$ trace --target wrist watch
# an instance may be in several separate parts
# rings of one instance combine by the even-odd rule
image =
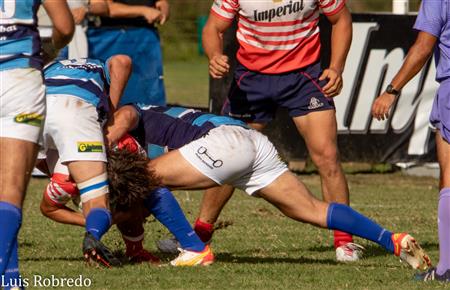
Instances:
[[[392,84],[389,84],[386,89],[385,91],[386,93],[394,95],[396,97],[398,97],[399,96],[401,92],[395,89],[394,88]]]

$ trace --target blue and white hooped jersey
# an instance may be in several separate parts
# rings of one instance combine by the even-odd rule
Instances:
[[[164,153],[165,151],[177,149],[207,134],[210,130],[223,125],[229,125],[240,126],[248,128],[247,124],[239,120],[226,116],[221,116],[181,107],[174,107],[152,106],[141,108],[135,105],[135,107],[140,115],[138,126],[130,133],[147,151],[149,157],[154,158]]]
[[[38,69],[42,69],[42,60],[40,54],[41,46],[39,33],[37,27],[37,12],[42,0],[0,0],[0,71],[10,69],[32,67]]]
[[[97,107],[102,101],[107,101],[109,93],[110,76],[106,65],[102,61],[91,59],[74,59],[70,60],[62,60],[53,62],[44,69],[45,82],[47,95],[70,95],[80,98]]]

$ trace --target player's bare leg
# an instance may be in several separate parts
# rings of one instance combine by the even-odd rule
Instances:
[[[427,269],[430,265],[430,261],[428,257],[416,242],[413,237],[405,233],[395,234],[383,228],[371,220],[350,208],[349,206],[336,203],[329,204],[323,201],[316,199],[296,177],[291,172],[284,172],[269,185],[259,190],[258,194],[278,208],[287,216],[293,219],[320,227],[324,227],[332,229],[336,229],[352,233],[361,237],[375,242],[384,247],[386,250],[399,257],[416,269]],[[189,172],[189,167],[183,166],[179,167],[170,173],[166,171],[164,173],[170,175],[166,179],[162,172],[158,171],[158,162],[155,162],[153,168],[150,166],[160,178],[166,182],[168,186],[174,185],[180,188],[191,189],[199,189],[199,185],[191,182],[189,178],[190,176],[206,187],[209,179],[191,166],[190,170],[194,170],[194,172]],[[171,161],[170,164],[185,163],[185,161],[182,162],[182,156],[173,155],[164,161]],[[177,182],[177,174],[185,183]],[[209,180],[210,184],[215,182]]]
[[[323,228],[327,228],[327,217],[328,203],[319,200],[315,198],[298,178],[289,172],[285,172],[273,182],[258,192],[259,196],[265,199],[275,206],[287,216],[298,221],[309,223]]]
[[[216,222],[222,210],[230,198],[231,198],[234,191],[234,187],[229,185],[223,185],[218,187],[214,187],[206,190],[203,195],[200,211],[198,218],[203,222],[213,224]]]
[[[9,138],[0,138],[0,201],[8,202],[21,209],[27,187],[36,159],[38,147],[35,143]]]
[[[342,168],[339,158],[339,154],[337,146],[337,126],[334,110],[326,110],[324,111],[312,112],[307,115],[293,118],[295,124],[299,132],[303,137],[309,152],[310,157],[318,169],[321,179],[321,183],[323,200],[327,202],[335,202],[349,205],[349,191],[347,181]],[[338,231],[334,231],[334,245],[336,249],[336,257],[338,261],[354,261],[359,259],[362,253],[362,247],[353,243],[352,235]]]
[[[427,269],[431,264],[430,259],[417,243],[413,237],[405,233],[393,233],[383,228],[368,218],[355,211],[348,206],[342,204],[334,203],[330,204],[316,199],[300,181],[291,172],[285,172],[269,185],[261,189],[257,194],[271,203],[287,216],[295,220],[312,224],[316,226],[337,229],[354,234],[377,243],[388,251],[399,257],[404,261],[416,269]]]
[[[21,223],[21,210],[27,187],[36,158],[38,147],[35,143],[11,138],[0,138],[0,206],[2,210],[2,215],[0,219],[0,276],[5,272],[6,267],[10,268],[8,264],[11,256],[17,261],[17,236]],[[2,231],[9,231],[7,233]]]
[[[340,163],[337,145],[337,127],[334,110],[327,110],[325,111],[313,112],[304,116],[292,118],[299,132],[304,138],[309,153],[312,160],[317,167],[322,181],[321,187],[324,201],[329,202],[337,202],[349,205],[349,192],[347,182]]]
[[[149,171],[154,172],[160,183],[170,188],[177,189],[203,189],[218,186],[218,184],[204,175],[188,162],[184,158],[178,150],[173,150],[157,158],[150,161],[148,165]]]

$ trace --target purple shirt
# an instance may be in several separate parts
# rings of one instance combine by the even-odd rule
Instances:
[[[440,82],[450,76],[450,4],[448,0],[423,0],[414,26],[414,29],[428,33],[438,38],[437,45],[435,51],[435,58],[437,69],[436,80]]]

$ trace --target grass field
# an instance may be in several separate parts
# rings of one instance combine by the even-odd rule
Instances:
[[[209,79],[208,74],[208,62],[206,57],[196,56],[187,61],[172,61],[164,63],[164,79],[168,103],[173,104],[189,105],[199,107],[208,107],[208,83]]]
[[[25,216],[20,236],[20,251],[22,275],[31,279],[35,275],[63,277],[77,277],[81,274],[92,281],[92,289],[328,289],[438,289],[446,287],[437,283],[427,284],[414,282],[411,278],[414,272],[375,244],[359,239],[355,240],[366,247],[366,256],[362,261],[350,264],[337,264],[331,247],[332,237],[330,232],[292,221],[281,215],[274,207],[260,199],[248,197],[241,193],[236,194],[225,209],[220,220],[226,227],[216,232],[213,244],[217,262],[209,267],[189,268],[157,267],[146,265],[130,265],[110,270],[85,267],[81,257],[81,244],[83,229],[76,227],[56,224],[40,215],[38,207],[46,179],[32,179],[25,206]],[[416,236],[435,262],[438,254],[436,217],[437,199],[437,180],[429,178],[407,177],[396,173],[383,175],[348,175],[352,196],[352,206],[394,231],[408,231]],[[178,191],[176,195],[190,221],[196,218],[201,192]],[[146,247],[156,252],[155,241],[167,236],[167,231],[150,218],[146,226]],[[116,229],[112,228],[103,240],[114,250],[122,251],[124,247]],[[320,193],[320,181],[317,175],[300,175],[301,179],[316,193]],[[165,256],[165,262],[173,258]]]

